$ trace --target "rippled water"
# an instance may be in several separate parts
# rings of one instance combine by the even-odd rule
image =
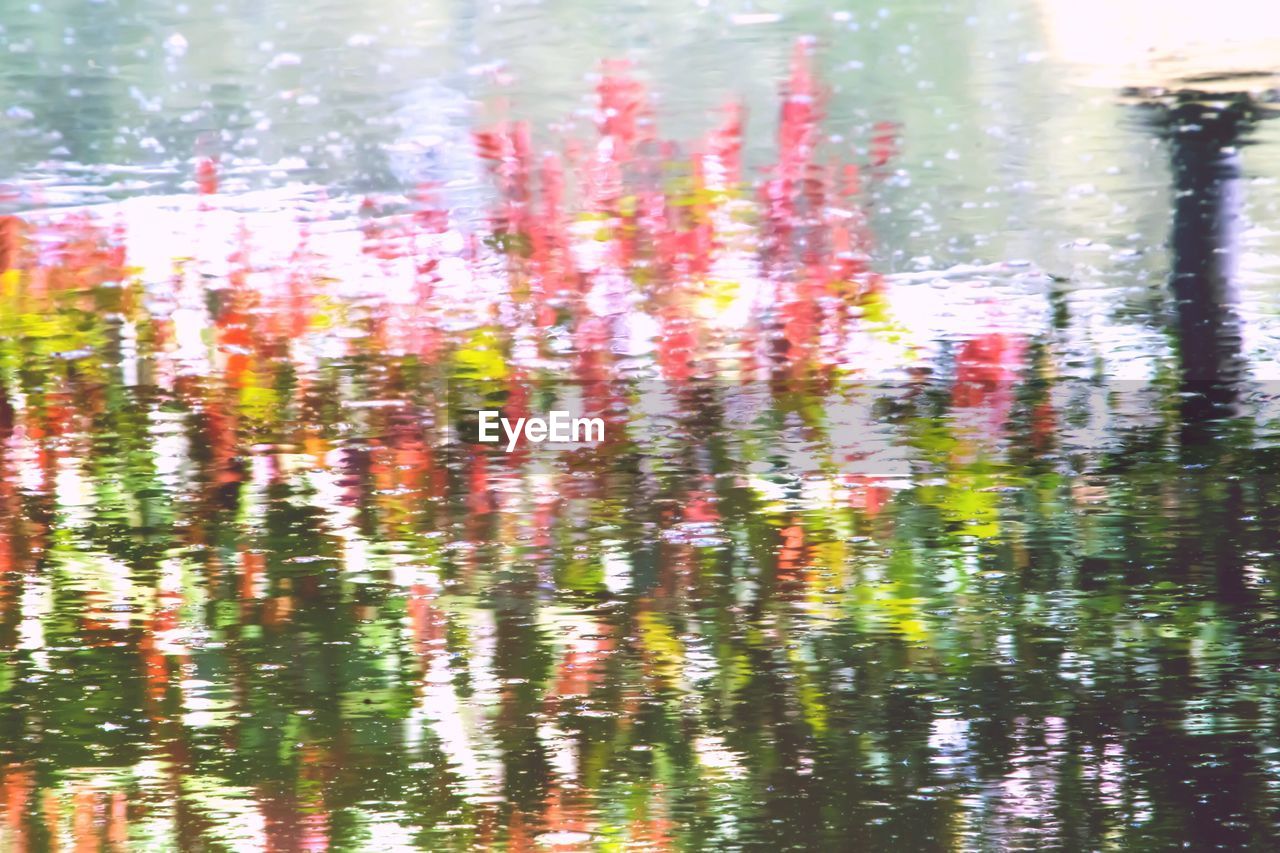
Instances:
[[[0,3],[0,449],[0,847],[7,849],[377,850],[552,849],[1269,849],[1280,829],[1278,376],[1276,128],[1259,120],[1199,164],[1200,132],[1117,94],[1056,53],[1037,7],[1018,3],[772,4],[390,3]],[[585,447],[490,448],[471,440],[476,408],[526,415],[563,405],[605,420],[606,441]]]

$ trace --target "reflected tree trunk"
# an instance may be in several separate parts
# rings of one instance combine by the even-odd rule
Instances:
[[[1242,178],[1238,143],[1251,118],[1244,104],[1208,104],[1188,99],[1162,113],[1162,129],[1170,140],[1175,199],[1171,244],[1172,260],[1171,288],[1174,296],[1182,396],[1181,411],[1183,445],[1200,445],[1212,440],[1211,423],[1236,416],[1242,367],[1240,323],[1234,305],[1235,251],[1241,215]]]

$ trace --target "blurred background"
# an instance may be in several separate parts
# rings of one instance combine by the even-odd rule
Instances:
[[[1265,849],[1280,832],[1279,459],[1278,455],[1280,123],[1269,122],[1273,13],[1240,0],[1201,10],[1151,2],[580,2],[0,0],[0,846],[7,850],[764,850]],[[457,390],[523,411],[573,389],[622,437],[582,453],[489,455],[441,435]],[[728,179],[738,134],[723,129],[730,104],[745,107],[741,186]],[[661,144],[612,117],[653,120]]]

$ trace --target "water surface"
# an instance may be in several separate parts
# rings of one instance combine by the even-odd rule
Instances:
[[[1229,404],[1190,424],[1193,371],[1170,290],[1173,147],[1143,111],[1053,55],[1036,8],[1019,3],[769,4],[394,3],[78,3],[0,4],[0,454],[0,836],[6,849],[378,850],[555,849],[1144,849],[1272,846],[1280,807],[1276,609],[1280,460],[1276,453],[1276,127],[1262,121],[1241,136],[1234,267],[1210,331],[1234,360]],[[609,439],[595,448],[492,451],[452,433],[482,404],[529,413],[562,403],[606,417]]]

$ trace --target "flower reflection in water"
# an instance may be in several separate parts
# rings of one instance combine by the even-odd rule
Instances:
[[[136,198],[105,211],[30,213],[0,220],[0,692],[4,847],[134,849],[733,849],[1202,846],[1212,842],[1265,845],[1276,815],[1275,461],[1254,418],[1220,424],[1221,440],[1191,466],[1178,453],[1175,380],[1111,383],[1071,372],[1033,269],[1014,265],[899,278],[876,273],[863,191],[891,169],[898,129],[877,125],[863,160],[822,136],[822,91],[801,44],[783,90],[776,163],[754,181],[741,161],[743,112],[735,106],[689,151],[659,138],[649,97],[626,66],[607,65],[597,90],[596,137],[541,156],[527,126],[508,121],[475,136],[498,195],[485,228],[454,222],[437,185],[407,197],[331,198],[315,187],[237,197],[221,193],[219,162],[200,160],[194,197]],[[491,401],[520,417],[565,396],[609,421],[606,442],[569,451],[492,452],[449,433],[460,400]]]

